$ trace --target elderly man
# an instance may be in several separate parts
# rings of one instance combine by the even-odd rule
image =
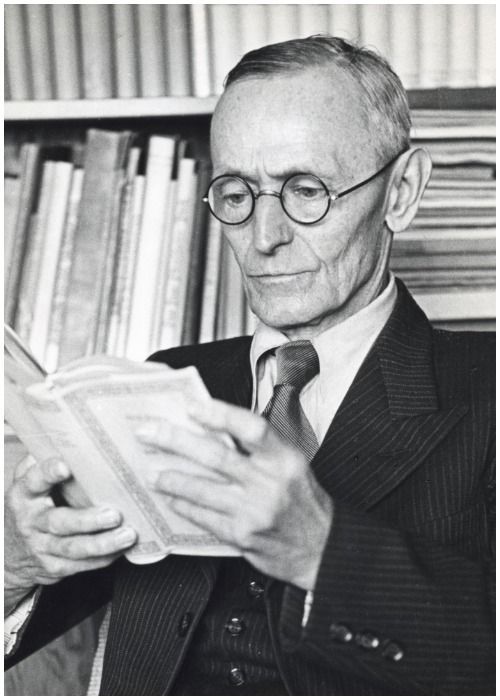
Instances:
[[[435,332],[401,283],[387,271],[393,233],[403,231],[414,217],[432,168],[426,152],[410,146],[408,104],[399,80],[382,58],[336,38],[316,37],[269,46],[247,54],[230,73],[212,123],[213,179],[205,200],[220,221],[240,266],[251,307],[261,321],[254,337],[159,352],[151,359],[177,367],[195,364],[216,401],[209,414],[193,407],[193,417],[209,429],[205,437],[145,424],[137,438],[198,464],[196,480],[180,470],[164,472],[152,486],[166,495],[173,509],[237,548],[242,557],[225,559],[172,556],[152,566],[133,566],[119,555],[133,543],[134,534],[121,527],[118,513],[55,507],[48,497],[52,487],[70,476],[66,465],[35,465],[12,486],[7,513],[11,521],[6,582],[9,606],[33,607],[14,661],[110,600],[112,604],[100,637],[104,660],[94,666],[102,695],[223,694],[375,695],[490,694],[493,690],[491,614],[489,610],[491,555],[492,442],[491,415],[492,340],[485,334]],[[218,442],[217,432],[230,432],[239,450]],[[28,595],[39,584],[36,601]]]

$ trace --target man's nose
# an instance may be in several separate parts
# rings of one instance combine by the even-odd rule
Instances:
[[[256,200],[254,212],[251,221],[253,228],[253,241],[255,249],[264,254],[270,254],[278,246],[290,243],[293,239],[293,233],[291,229],[291,220],[288,218],[281,205],[279,194],[267,190],[260,193]]]

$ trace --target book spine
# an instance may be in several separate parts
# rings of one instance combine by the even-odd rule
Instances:
[[[57,267],[57,274],[55,284],[51,315],[44,361],[44,365],[48,372],[54,372],[58,366],[59,356],[59,346],[61,339],[66,298],[69,292],[70,271],[73,255],[74,239],[78,216],[78,211],[82,194],[83,176],[83,169],[74,169],[71,185],[62,242]]]
[[[188,16],[188,6],[184,4],[165,4],[164,10],[165,62],[166,80],[169,95],[181,97],[192,95],[191,76],[191,61],[189,39]]]
[[[239,21],[240,17],[237,6],[232,4],[223,5],[219,4],[207,5],[212,64],[212,82],[211,93],[217,95],[222,93],[224,81],[227,74],[241,57],[241,42]],[[224,37],[222,42],[219,38]]]
[[[331,4],[328,6],[329,14],[329,33],[335,36],[352,41],[356,42],[360,40],[360,19],[359,14],[362,6],[357,4]]]
[[[136,27],[135,6],[131,4],[112,4],[112,29],[116,71],[116,91],[117,97],[124,98],[136,97],[140,94],[139,90],[137,68],[138,60],[137,41],[135,33]]]
[[[26,33],[25,6],[20,4],[9,3],[4,6],[5,65],[11,100],[27,100],[31,98],[33,93],[27,47],[28,43]]]
[[[476,45],[476,5],[465,5],[453,4],[449,6],[450,20],[449,29],[450,33],[448,85],[452,87],[470,87],[475,85]]]
[[[163,304],[163,320],[161,330],[161,346],[166,348],[181,344],[183,315],[186,302],[187,281],[193,232],[194,209],[197,185],[196,160],[189,158],[182,158],[179,164],[178,185],[174,222],[172,231],[166,289]]]
[[[49,36],[48,5],[40,4],[28,4],[25,6],[27,25],[28,44],[33,85],[33,95],[34,99],[51,99],[55,96],[52,81],[52,73],[50,53],[51,42]]]
[[[43,363],[45,355],[57,273],[57,267],[62,244],[66,214],[68,204],[73,168],[72,163],[58,162],[53,165],[52,184],[46,217],[40,221],[44,229],[42,234],[43,242],[43,248],[39,268],[37,291],[34,302],[33,317],[30,334],[30,346],[35,356]]]
[[[199,343],[212,342],[215,338],[218,291],[221,263],[222,237],[221,223],[214,217],[210,214],[209,219],[207,235],[207,246],[205,270],[202,295],[199,340]]]
[[[138,23],[138,33],[140,50],[139,57],[141,91],[142,97],[156,97],[168,94],[165,78],[163,46],[163,28],[162,5],[140,4],[136,6]]]
[[[21,147],[21,190],[15,226],[14,242],[12,247],[10,267],[6,283],[5,314],[5,320],[10,326],[14,324],[19,293],[19,287],[27,244],[29,239],[30,217],[35,206],[40,170],[40,146],[36,144],[26,144]]]
[[[127,249],[124,255],[126,266],[123,273],[124,279],[123,292],[119,300],[119,306],[116,312],[117,317],[116,324],[116,339],[113,350],[118,357],[125,356],[127,352],[127,340],[129,329],[135,282],[143,209],[146,178],[142,175],[137,175],[134,179],[130,217],[127,223],[126,235]]]
[[[224,284],[222,292],[225,300],[223,321],[221,333],[222,338],[229,338],[241,336],[246,332],[246,325],[245,312],[246,302],[240,269],[233,252],[226,239],[223,244],[222,262],[225,272],[223,276]]]
[[[109,98],[114,96],[114,71],[113,58],[111,49],[110,6],[103,4],[79,4],[83,61],[83,71],[84,97],[92,99]]]
[[[442,4],[430,5],[422,4],[418,6],[420,33],[419,87],[437,87],[446,85],[448,69],[449,16],[449,6]]]
[[[388,5],[377,4],[377,5],[364,4],[360,6],[360,13],[361,41],[364,46],[377,52],[386,57],[389,46],[389,20]]]
[[[13,251],[15,243],[15,229],[17,212],[19,208],[21,192],[21,181],[20,177],[4,177],[4,235],[5,239],[4,244],[4,283],[6,289],[8,276],[11,265]]]
[[[114,205],[116,172],[124,168],[130,143],[131,133],[89,129],[85,157],[85,168],[81,202],[74,244],[74,253],[60,349],[60,362],[64,363],[86,354],[89,345],[95,338],[108,242],[110,214]]]
[[[269,22],[269,43],[275,43],[282,42],[297,37],[299,29],[298,5],[288,5],[268,4]]]
[[[262,4],[242,4],[237,6],[237,9],[240,14],[239,26],[241,27],[241,51],[243,55],[250,51],[265,45],[269,43],[268,38],[268,19],[267,6]]]
[[[496,65],[495,61],[496,27],[496,4],[479,4],[476,6],[477,18],[477,47],[478,51],[477,60],[477,73],[476,80],[478,86],[490,87],[496,85]]]
[[[53,42],[55,82],[55,98],[60,99],[79,99],[83,93],[81,82],[81,71],[79,51],[79,39],[77,30],[76,7],[70,4],[54,4],[46,6],[50,9],[51,29],[51,34]]]
[[[155,136],[150,138],[146,174],[146,185],[135,281],[134,294],[127,347],[127,358],[143,361],[151,351],[154,331],[154,309],[158,291],[161,287],[161,282],[158,278],[158,264],[165,234],[165,226],[175,152],[175,138]]]
[[[328,5],[308,4],[301,4],[298,6],[299,18],[298,16],[299,31],[298,35],[301,37],[306,37],[321,33],[325,33],[328,29],[329,18],[328,17]]]
[[[190,45],[192,56],[191,62],[193,73],[192,77],[193,93],[195,97],[208,97],[211,93],[211,77],[209,56],[210,56],[209,34],[208,27],[207,6],[200,4],[194,4],[189,6]]]
[[[390,14],[390,56],[391,64],[406,89],[416,88],[419,83],[419,45],[422,41],[422,35],[418,35],[416,29],[419,6],[411,4],[407,5],[394,4],[388,6]]]

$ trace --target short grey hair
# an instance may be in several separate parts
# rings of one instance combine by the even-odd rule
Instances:
[[[358,85],[368,127],[373,135],[375,148],[379,157],[385,160],[409,148],[410,142],[411,117],[406,92],[399,78],[385,59],[376,52],[340,38],[322,34],[300,39],[296,39],[268,45],[248,52],[228,74],[224,83],[225,90],[236,82],[249,78],[265,77],[269,75],[295,72],[312,67],[333,65],[346,71]]]

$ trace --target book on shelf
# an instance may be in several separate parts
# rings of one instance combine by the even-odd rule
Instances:
[[[142,97],[154,97],[166,95],[167,91],[163,47],[163,37],[162,6],[158,4],[137,4],[136,9],[137,15],[138,37],[140,49],[138,56],[139,61],[141,93]]]
[[[211,93],[212,79],[210,67],[211,63],[210,59],[211,51],[209,40],[208,6],[201,4],[193,4],[189,6],[189,23],[191,55],[191,62],[193,74],[193,95],[197,97],[208,97]]]
[[[477,9],[473,4],[449,4],[449,34],[450,38],[448,58],[449,62],[449,72],[447,84],[453,87],[470,87],[476,83],[476,60],[477,42],[476,23]]]
[[[207,6],[210,42],[212,47],[211,94],[216,95],[222,93],[224,81],[227,74],[241,57],[241,40],[242,28],[240,24],[240,18],[239,7],[234,4],[212,4]]]
[[[222,249],[222,233],[221,222],[211,215],[208,222],[206,256],[200,314],[200,320],[199,343],[214,341],[216,334],[216,321],[218,313],[219,283],[221,271]]]
[[[329,18],[328,25],[328,31],[331,35],[340,37],[352,41],[356,42],[360,40],[360,14],[361,6],[357,4],[329,4],[328,9]]]
[[[79,54],[77,50],[78,42],[77,7],[72,4],[52,4],[47,6],[49,9],[51,25],[51,35],[53,44],[55,91],[55,97],[62,100],[77,99],[83,96],[81,81],[82,71]]]
[[[420,31],[419,36],[420,50],[418,54],[419,58],[419,84],[430,88],[445,85],[447,81],[449,48],[449,34],[447,30],[449,22],[449,6],[444,4],[436,4],[432,5],[422,4],[417,7],[420,19]]]
[[[240,16],[241,38],[241,51],[242,55],[250,51],[265,45],[268,43],[268,20],[267,5],[261,4],[245,4],[238,5]]]
[[[154,309],[162,282],[159,278],[158,269],[162,248],[165,244],[165,237],[171,234],[165,227],[168,217],[169,208],[173,206],[171,188],[176,142],[174,137],[152,136],[149,141],[146,171],[146,179],[143,208],[135,274],[127,349],[127,356],[136,360],[142,360],[151,352],[155,329],[151,310]]]
[[[113,37],[114,61],[116,68],[116,97],[125,98],[137,97],[139,93],[138,68],[138,57],[136,33],[137,29],[135,13],[136,5],[125,3],[111,4],[111,28]]]
[[[303,3],[298,5],[298,37],[307,37],[325,32],[328,25],[328,5]],[[265,43],[264,41],[261,45]]]
[[[47,374],[15,333],[6,327],[4,344],[4,383],[6,398],[6,420],[35,460],[59,459],[68,464],[74,477],[63,484],[63,496],[69,504],[79,507],[108,505],[122,512],[124,524],[133,528],[138,536],[136,544],[126,552],[126,557],[135,564],[153,563],[171,554],[227,556],[238,555],[236,551],[172,511],[166,498],[149,487],[148,483],[157,473],[178,467],[179,458],[174,454],[155,450],[135,437],[137,429],[149,421],[159,421],[168,429],[184,428],[200,435],[205,430],[189,416],[189,405],[207,403],[212,400],[196,369],[192,367],[177,370],[152,362],[140,363],[104,356],[93,356],[73,363],[55,373]],[[198,468],[181,458],[183,472],[196,478]],[[227,445],[234,446],[229,436],[220,436]]]
[[[88,132],[84,168],[84,177],[82,194],[74,240],[74,250],[60,351],[60,362],[65,363],[88,352],[88,346],[96,336],[105,269],[103,265],[110,246],[110,238],[112,234],[112,217],[116,199],[116,189],[120,182],[120,172],[123,171],[131,141],[131,132],[115,132],[106,130],[90,129]]]
[[[276,43],[288,40],[297,37],[299,32],[299,22],[298,5],[286,4],[267,4],[268,18],[268,39],[269,43]]]
[[[394,70],[398,75],[407,90],[416,87],[419,83],[420,68],[419,63],[419,41],[422,47],[424,37],[417,34],[414,29],[417,25],[419,6],[412,4],[405,5],[392,3],[389,7],[390,19],[390,53]]]
[[[33,99],[49,100],[55,98],[55,91],[52,83],[51,46],[49,30],[49,19],[50,5],[46,4],[31,3],[25,5],[30,66],[32,79]]]
[[[110,19],[111,5],[101,4],[79,4],[81,33],[81,43],[83,59],[83,74],[84,96],[89,99],[110,98],[114,96],[114,68],[113,57],[110,49],[112,45]]]
[[[189,10],[187,4],[167,4],[162,7],[164,12],[163,21],[163,31],[165,39],[165,61],[166,79],[169,95],[180,97],[192,95],[192,82],[191,78],[192,72],[189,39]]]
[[[15,100],[27,100],[33,97],[31,67],[28,62],[27,39],[27,24],[24,5],[10,3],[5,5],[4,12],[5,69],[9,87],[10,99]]]

